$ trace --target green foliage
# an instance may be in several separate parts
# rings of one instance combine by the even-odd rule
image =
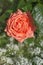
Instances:
[[[37,4],[39,5],[35,6],[32,12],[34,20],[36,21],[36,25],[38,25],[39,29],[39,30],[43,36],[42,32],[43,34],[43,5],[41,4]]]
[[[5,47],[6,44],[9,43],[9,39],[6,35],[2,34],[1,36],[0,34],[0,47]]]

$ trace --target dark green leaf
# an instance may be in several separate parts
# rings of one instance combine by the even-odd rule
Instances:
[[[37,24],[41,33],[43,33],[43,5],[41,4],[39,4],[35,6],[32,13],[33,15],[33,17]]]

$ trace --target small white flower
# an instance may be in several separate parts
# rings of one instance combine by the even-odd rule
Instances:
[[[43,48],[43,40],[42,41],[41,39],[40,44]]]
[[[43,64],[43,59],[41,59],[41,58],[36,56],[36,57],[32,60],[36,63],[34,64],[41,65]]]
[[[42,50],[38,47],[34,49],[34,53],[35,55],[39,55],[41,51]]]
[[[17,46],[15,43],[14,48],[14,50],[19,50],[18,44]]]
[[[31,61],[29,60],[28,62],[28,59],[22,56],[19,56],[19,61],[20,65],[32,65]]]
[[[6,56],[2,56],[1,59],[2,62],[6,62]]]
[[[7,58],[7,63],[12,64],[13,64],[13,62],[11,58],[7,57],[6,60]]]
[[[29,44],[30,48],[32,46],[34,46],[34,42],[33,42]]]
[[[41,52],[41,56],[43,59],[43,49]]]
[[[0,56],[7,51],[5,50],[7,49],[1,48],[0,48]]]

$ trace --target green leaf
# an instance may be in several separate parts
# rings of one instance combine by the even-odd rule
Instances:
[[[7,10],[6,10],[4,14],[1,16],[0,17],[0,22],[2,22],[7,18],[9,17],[9,13],[10,14],[14,11],[9,9]]]
[[[20,8],[21,10],[22,8],[25,4],[24,0],[19,0],[19,2],[17,8],[18,10]]]
[[[31,11],[32,9],[32,4],[31,3],[27,3],[24,7],[21,8],[25,11],[29,11],[27,10]]]
[[[36,0],[26,0],[26,2],[30,3],[38,1]]]
[[[21,9],[24,11],[26,11],[30,10],[31,12],[32,8],[32,4],[28,2],[25,2],[25,0],[20,0],[18,4],[18,7],[16,8]]]
[[[24,43],[25,44],[29,46],[29,44],[33,44],[34,42],[34,38],[29,38],[25,40]]]
[[[2,8],[0,8],[0,14],[2,12]]]
[[[9,38],[8,37],[4,35],[0,35],[0,47],[4,47],[8,42],[9,44]]]
[[[43,5],[41,4],[39,4],[35,6],[32,12],[34,20],[35,20],[37,25],[38,25],[40,32],[41,33],[43,33]]]
[[[22,0],[14,0],[13,3],[12,8],[14,13],[18,8],[19,2]]]

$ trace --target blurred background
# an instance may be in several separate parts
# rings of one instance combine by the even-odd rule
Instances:
[[[43,0],[0,0],[0,65],[43,65]],[[21,44],[16,40],[10,37],[8,37],[4,31],[4,30],[6,26],[6,21],[9,17],[12,12],[16,12],[17,9],[21,9],[23,12],[26,11],[30,11],[33,18],[36,26],[37,26],[37,29],[35,33],[35,38],[33,39],[34,38],[27,39]]]

